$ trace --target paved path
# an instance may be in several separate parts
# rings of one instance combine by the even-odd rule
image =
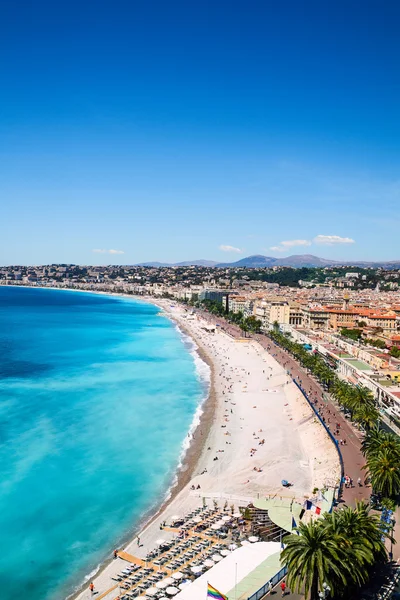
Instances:
[[[371,491],[370,486],[364,486],[365,470],[361,470],[365,463],[361,450],[362,435],[344,417],[342,413],[325,394],[323,400],[323,390],[315,378],[305,371],[290,354],[275,344],[273,340],[263,334],[257,334],[251,336],[273,355],[277,362],[290,372],[293,379],[297,379],[313,401],[317,400],[318,408],[322,407],[322,414],[333,432],[336,422],[340,424],[338,439],[346,440],[346,445],[340,446],[344,464],[344,473],[353,479],[353,488],[343,488],[342,500],[347,504],[353,506],[356,499],[369,500]],[[206,320],[216,323],[228,333],[236,338],[244,336],[239,327],[228,323],[224,320],[202,311],[198,311]],[[362,487],[357,486],[357,479],[361,477]]]

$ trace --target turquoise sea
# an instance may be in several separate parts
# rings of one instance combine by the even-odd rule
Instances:
[[[122,298],[78,292],[9,287],[0,287],[0,539],[0,594],[2,599],[59,600],[64,598],[133,531],[143,515],[163,499],[173,481],[187,436],[207,392],[208,369],[196,356],[192,342],[183,336],[167,318],[158,316],[158,308],[150,304]]]

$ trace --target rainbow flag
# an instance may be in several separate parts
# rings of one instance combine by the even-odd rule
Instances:
[[[227,596],[221,593],[215,588],[208,583],[207,594],[207,598],[211,598],[214,600],[228,600]]]

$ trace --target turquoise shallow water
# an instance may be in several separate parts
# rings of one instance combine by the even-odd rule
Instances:
[[[157,315],[158,309],[152,305],[108,296],[62,291],[0,287],[0,530],[2,551],[0,555],[0,587],[2,600],[26,597],[32,600],[60,600],[73,591],[88,573],[110,554],[118,541],[126,537],[145,512],[160,501],[173,479],[185,439],[197,409],[206,392],[206,381],[201,379],[202,363],[196,363],[192,346],[167,319]]]

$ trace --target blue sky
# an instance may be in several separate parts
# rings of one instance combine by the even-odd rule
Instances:
[[[400,40],[400,4],[396,2],[319,2],[210,1],[98,0],[94,2],[23,1],[3,4],[0,24],[0,192],[1,209],[0,264],[36,264],[54,262],[93,264],[132,264],[146,260],[174,261],[204,258],[229,261],[251,254],[282,256],[304,252],[337,259],[400,259]]]

